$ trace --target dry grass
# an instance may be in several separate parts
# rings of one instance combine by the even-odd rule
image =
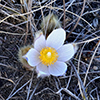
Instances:
[[[99,88],[100,80],[100,1],[98,0],[66,0],[68,1],[62,0],[41,0],[41,2],[38,0],[1,0],[0,5],[0,100],[83,100],[100,100],[100,86]],[[17,54],[20,47],[24,46],[25,45],[32,44],[34,40],[34,36],[36,31],[40,30],[40,24],[43,19],[44,22],[44,17],[51,13],[53,13],[58,16],[58,20],[60,21],[62,26],[65,30],[67,35],[65,43],[72,42],[79,46],[79,48],[75,56],[68,62],[67,62],[69,67],[65,75],[60,77],[54,77],[52,76],[43,78],[43,79],[39,78],[38,79],[35,71],[31,72],[26,70],[22,68],[22,66],[18,60]],[[46,26],[49,26],[49,22],[48,25]]]

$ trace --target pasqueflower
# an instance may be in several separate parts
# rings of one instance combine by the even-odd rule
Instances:
[[[49,36],[48,36],[46,40],[44,35],[42,35],[36,40],[34,44],[34,48],[31,48],[24,56],[24,57],[27,61],[29,65],[34,67],[35,66],[36,66],[36,70],[38,74],[44,73],[42,74],[49,76],[47,75],[59,76],[63,75],[66,72],[67,68],[67,64],[65,62],[71,59],[74,55],[76,51],[73,44],[70,43],[68,44],[63,45],[66,37],[66,35],[65,31],[61,28],[53,30]]]

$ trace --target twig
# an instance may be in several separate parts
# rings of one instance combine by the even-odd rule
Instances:
[[[98,90],[96,90],[97,94],[97,100],[99,100],[100,96],[99,98]]]
[[[12,94],[16,88],[19,83],[26,74],[26,72],[18,81],[14,87],[12,91],[8,97],[7,99],[9,99]]]
[[[71,5],[76,1],[74,0],[69,1],[71,2],[66,9],[67,11]]]
[[[91,82],[95,81],[95,80],[100,78],[100,76],[96,77],[91,80],[90,81],[86,86],[86,89],[88,87]]]
[[[32,98],[38,86],[42,80],[42,77],[38,82],[36,86],[30,96],[29,100],[32,100]]]
[[[8,81],[14,84],[15,85],[14,81],[13,81],[10,79],[3,77],[0,76],[0,79],[3,79]]]
[[[99,11],[100,11],[100,8],[98,9],[86,12],[81,16],[83,16],[87,14],[93,13]]]
[[[95,55],[98,48],[100,44],[100,42],[99,42],[96,49],[95,50],[90,61],[86,74],[84,80],[84,87],[86,83],[86,79],[91,65]]]
[[[66,88],[61,88],[60,90],[55,93],[58,94],[62,91],[62,90],[69,94],[70,95],[77,100],[82,100],[80,99],[74,94]]]
[[[11,35],[25,35],[25,33],[23,34],[15,33],[4,31],[0,31],[0,33],[2,33],[3,35],[3,33]],[[28,35],[30,35],[29,33]]]
[[[80,16],[72,12],[65,9],[65,11],[69,13],[74,15],[75,16],[76,16],[85,22],[94,30],[96,29],[88,22],[83,18]],[[52,7],[53,10],[55,10],[55,9],[63,11],[63,9],[56,7]],[[45,6],[45,7],[50,8],[49,6]]]
[[[100,32],[100,30],[96,31],[87,36],[87,37],[85,37],[89,31],[90,32],[89,30],[88,32],[86,32],[86,34],[84,35],[82,40],[85,40],[93,35],[95,35],[95,34]],[[85,38],[84,38],[85,37]]]
[[[2,13],[7,16],[11,15],[10,14],[3,10],[0,10],[0,13]],[[11,17],[19,21],[23,21],[22,20],[17,18],[13,16]],[[21,14],[19,13],[14,13],[17,14]],[[0,5],[1,7],[1,3]],[[24,17],[24,16],[23,15],[23,17]]]
[[[18,71],[17,69],[12,67],[9,65],[4,64],[0,63],[1,66],[5,66],[5,67],[13,69],[13,70],[17,70]]]
[[[96,44],[91,50],[92,52],[100,42],[100,39]]]
[[[97,90],[97,87],[95,88],[92,90],[91,89],[90,95],[93,100],[95,100],[91,94],[93,94],[91,93]]]
[[[29,86],[27,95],[27,99],[25,100],[28,100],[30,92],[30,87],[31,89],[33,78],[35,69],[34,67],[31,80]]]
[[[82,48],[80,52],[78,64],[78,74],[79,72],[80,61],[82,53],[82,52],[86,44],[87,43],[85,43]],[[78,79],[78,83],[81,95],[83,98],[83,93],[81,89],[81,85]]]
[[[26,28],[25,37],[24,46],[26,44],[28,32],[28,22],[26,24]]]
[[[2,96],[1,94],[0,97],[1,100],[5,100]]]
[[[92,72],[88,72],[88,74],[97,74],[98,73],[99,75],[100,71],[94,71]],[[59,78],[62,79],[69,78],[71,76],[69,75],[70,76],[65,76]],[[79,75],[83,75],[87,73],[85,72],[81,73],[79,73]],[[77,76],[76,75],[76,74],[72,74],[71,77]]]
[[[62,88],[60,89],[56,92],[51,89],[47,87],[48,88],[44,88],[44,89],[37,93],[35,93],[35,95],[39,95],[40,94],[46,90],[50,90],[51,91],[55,94],[60,94],[62,90],[69,94],[70,95],[77,100],[82,100],[80,99],[74,94],[72,92],[65,88]]]
[[[74,69],[78,79],[80,83],[81,87],[82,88],[85,99],[88,100],[87,97],[85,89],[83,85],[83,83],[76,69],[76,68],[72,62],[70,61],[71,64],[73,68]]]
[[[45,6],[41,6],[43,7],[37,9],[30,12],[25,13],[21,14],[13,14],[6,17],[0,21],[1,24],[4,20],[5,20],[11,17],[18,16],[22,16],[31,14],[44,8],[48,6],[54,2],[57,0],[55,0],[51,2]]]
[[[59,86],[57,81],[56,80],[54,76],[54,78],[56,86],[56,87],[59,91]],[[62,100],[63,99],[61,91],[59,94],[60,98],[60,100]],[[58,78],[57,79],[58,81]]]
[[[100,38],[100,36],[99,36],[97,37],[96,37],[92,39],[86,40],[87,41],[77,42],[75,43],[76,45],[84,43],[88,43],[95,40]]]
[[[80,16],[77,21],[74,27],[71,31],[67,36],[66,39],[70,36],[70,34],[74,31],[78,24],[80,20],[80,18],[82,15],[84,11],[85,5],[85,1],[87,0],[84,0],[83,6]]]
[[[70,76],[66,87],[68,89],[72,76],[73,68],[71,68]]]
[[[48,90],[53,91],[51,92],[55,93],[53,90],[48,87],[46,88],[45,88],[38,92],[34,94],[35,96],[40,94],[45,91]]]
[[[30,80],[27,82],[22,86],[18,89],[8,98],[5,100],[8,100],[12,97],[18,92],[32,80]]]
[[[28,17],[28,19],[30,24],[31,36],[33,42],[33,35],[32,22],[32,15],[31,13]],[[29,0],[28,3],[28,11],[29,13],[32,9],[32,4],[33,0]]]
[[[63,22],[64,26],[63,26],[65,30],[65,16],[66,18],[65,11],[65,0],[63,0],[63,6],[64,12],[64,16],[63,20],[64,18]]]
[[[8,25],[12,25],[9,27],[8,26],[9,29],[13,27],[14,27],[23,31],[23,32],[26,31],[22,28],[18,26],[5,21],[2,22]]]

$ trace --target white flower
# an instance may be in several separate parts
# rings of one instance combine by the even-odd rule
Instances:
[[[26,55],[23,56],[25,56],[27,61],[29,65],[34,67],[35,66],[36,66],[36,70],[38,74],[38,76],[41,75],[49,76],[50,75],[56,76],[60,76],[64,74],[65,73],[67,69],[67,65],[66,65],[65,61],[67,61],[73,57],[75,53],[75,49],[73,45],[74,44],[67,44],[63,45],[66,37],[66,35],[65,31],[61,28],[57,29],[51,32],[51,33],[47,38],[47,40],[46,40],[44,35],[42,35],[36,40],[34,44],[34,48],[32,48],[28,51]]]

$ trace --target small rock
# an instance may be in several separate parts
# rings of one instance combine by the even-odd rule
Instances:
[[[93,66],[94,71],[95,70],[98,70],[98,67],[97,66]]]

